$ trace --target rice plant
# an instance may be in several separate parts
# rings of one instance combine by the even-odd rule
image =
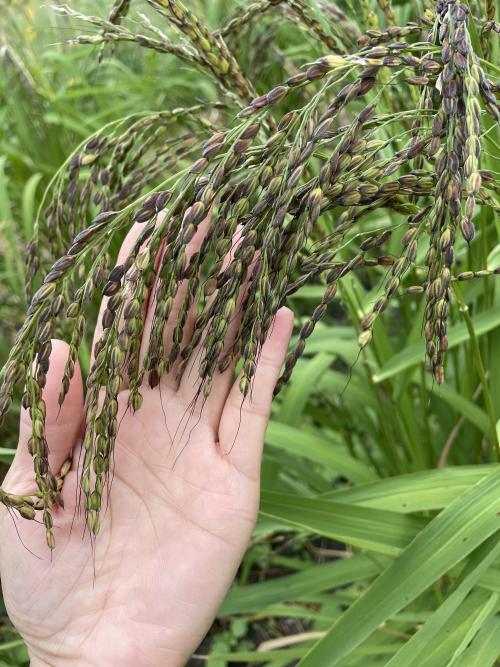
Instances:
[[[325,314],[340,306],[356,330],[359,352],[349,353],[343,362],[353,368],[351,381],[330,375],[311,409],[316,425],[326,411],[341,415],[351,390],[361,391],[365,366],[384,359],[385,327],[415,317],[414,338],[423,337],[428,377],[422,379],[422,409],[444,381],[440,402],[446,394],[445,374],[456,377],[455,338],[457,312],[471,338],[471,357],[482,359],[463,293],[471,286],[491,303],[498,264],[486,261],[498,239],[498,107],[494,42],[498,29],[491,3],[440,2],[401,8],[389,2],[329,4],[296,0],[255,2],[216,27],[207,17],[175,0],[148,0],[149,13],[134,13],[134,3],[116,2],[105,17],[89,16],[64,5],[53,9],[86,26],[67,40],[74,47],[94,46],[91,56],[103,62],[124,43],[179,59],[218,91],[212,100],[200,100],[197,94],[183,107],[141,111],[107,124],[86,137],[55,174],[43,198],[28,251],[26,283],[29,310],[1,376],[0,413],[8,412],[15,386],[25,381],[23,404],[33,415],[31,450],[38,493],[21,499],[3,490],[0,500],[29,520],[42,512],[49,548],[55,547],[50,510],[59,501],[66,467],[56,476],[48,464],[42,393],[54,335],[65,337],[71,345],[59,401],[64,401],[76,360],[94,328],[95,303],[103,294],[108,300],[88,377],[84,451],[80,467],[82,505],[91,535],[99,532],[100,510],[112,466],[118,395],[126,379],[130,411],[140,410],[142,385],[158,386],[162,373],[188,365],[201,342],[203,360],[192,411],[209,396],[213,374],[236,360],[243,371],[240,387],[243,400],[249,397],[258,354],[280,306],[287,300],[300,301],[304,316],[275,393],[289,384],[293,372],[306,373],[302,358],[321,330]],[[437,454],[429,437],[423,450],[411,435],[409,411],[401,404],[395,417],[379,406],[380,440],[387,438],[387,460],[383,460],[367,446],[361,457],[382,476],[431,467],[452,457],[452,443]],[[475,390],[484,398],[483,440],[477,460],[498,460],[497,407],[488,388],[488,369],[484,369]],[[273,34],[275,16],[307,39],[307,54],[291,57]],[[136,223],[144,228],[128,259],[115,266],[116,239]],[[143,333],[142,306],[154,288],[156,313],[143,362],[138,352]],[[293,523],[293,508],[272,495],[264,497],[263,512]],[[259,72],[252,41],[265,38],[270,39],[266,72]],[[200,250],[188,259],[185,248],[208,217],[208,230]],[[194,336],[185,339],[185,318],[193,303],[199,304]],[[239,332],[229,351],[223,344],[230,321],[241,316]],[[357,539],[348,531],[331,536],[365,548],[374,534]],[[175,317],[171,353],[164,356],[164,330]],[[366,482],[372,479],[363,467],[345,470],[345,475]],[[402,455],[390,420],[399,422],[407,449]],[[171,310],[180,287],[186,295],[178,313]],[[313,480],[314,491],[325,492],[324,480]],[[356,441],[350,454],[357,460],[360,446]],[[103,404],[98,399],[102,386],[107,388]],[[375,383],[386,381],[390,367]],[[282,405],[293,405],[288,392]]]

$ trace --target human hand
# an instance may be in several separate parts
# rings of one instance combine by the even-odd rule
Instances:
[[[214,378],[213,389],[202,411],[196,410],[185,428],[181,418],[188,413],[199,372],[190,362],[179,381],[175,371],[163,377],[159,388],[142,387],[143,405],[134,415],[127,411],[127,388],[120,393],[118,420],[121,424],[115,446],[115,464],[111,493],[103,508],[100,531],[93,548],[85,535],[85,517],[77,509],[78,474],[77,467],[84,415],[82,378],[77,367],[66,399],[59,413],[58,395],[67,353],[67,344],[55,340],[43,398],[46,404],[46,430],[52,471],[57,472],[73,450],[73,467],[65,479],[63,494],[65,509],[53,509],[56,550],[49,554],[42,525],[25,521],[16,523],[3,507],[0,516],[0,565],[4,599],[10,618],[27,643],[32,667],[43,665],[96,665],[182,666],[207,632],[233,579],[250,538],[258,510],[261,454],[275,384],[291,334],[293,314],[285,307],[278,312],[274,326],[261,352],[252,392],[243,403],[232,367]],[[26,446],[31,430],[29,413],[22,411],[19,447],[3,487],[14,494],[33,493],[32,461]],[[138,231],[133,227],[120,253],[126,257]],[[190,247],[192,253],[202,239],[197,233]],[[146,332],[151,323],[152,303],[146,315]],[[183,298],[180,288],[176,304]]]

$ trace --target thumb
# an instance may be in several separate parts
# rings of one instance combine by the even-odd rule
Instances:
[[[49,369],[47,373],[46,382],[42,395],[46,410],[45,431],[49,453],[49,464],[53,473],[57,474],[70,453],[81,430],[83,414],[83,383],[79,363],[75,364],[74,374],[71,380],[69,390],[61,407],[59,406],[58,399],[66,363],[68,356],[69,346],[61,340],[52,340],[52,349]],[[32,424],[29,410],[22,408],[21,413],[19,442],[15,457],[4,483],[6,490],[14,491],[14,486],[20,486],[25,487],[33,477],[33,461],[28,449],[28,442],[32,433]]]

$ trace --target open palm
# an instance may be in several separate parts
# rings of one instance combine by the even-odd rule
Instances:
[[[50,557],[43,528],[35,523],[17,522],[22,544],[11,516],[4,509],[0,522],[0,562],[4,599],[11,619],[28,644],[32,665],[183,665],[209,627],[232,580],[247,545],[257,515],[262,447],[274,387],[291,333],[292,317],[287,309],[280,310],[271,333],[262,350],[251,396],[243,404],[232,368],[214,378],[213,390],[203,409],[189,410],[198,373],[192,363],[179,379],[175,372],[165,377],[156,389],[143,388],[144,406],[135,414],[126,411],[128,389],[120,392],[120,428],[116,442],[113,483],[94,548],[84,530],[84,517],[76,511],[78,482],[77,465],[83,418],[83,387],[78,368],[60,414],[57,399],[67,353],[66,344],[55,340],[44,397],[47,410],[47,434],[52,469],[58,470],[73,449],[73,466],[62,489],[66,508],[54,511],[56,549]],[[24,412],[21,418],[20,446],[3,486],[14,494],[32,491],[32,463],[25,446],[30,433],[29,416]],[[121,252],[126,254],[135,234],[131,233]],[[194,238],[192,252],[201,241]],[[147,324],[152,312],[145,313]]]

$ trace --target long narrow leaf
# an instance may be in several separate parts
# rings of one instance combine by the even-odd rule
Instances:
[[[7,448],[0,448],[0,461],[9,464],[11,463],[15,455],[16,451],[15,449]]]
[[[283,601],[292,601],[304,595],[318,592],[354,581],[359,581],[378,574],[379,568],[373,560],[361,554],[349,558],[339,559],[330,563],[312,566],[302,572],[281,577],[277,579],[242,587],[236,587],[231,590],[220,611],[220,615],[226,615],[255,612],[268,605]]]
[[[497,664],[497,660],[500,655],[500,617],[496,616],[491,618],[483,626],[471,643],[456,662],[454,667],[492,667]]]
[[[483,480],[449,506],[423,529],[402,553],[373,584],[340,618],[333,626],[325,638],[316,644],[300,663],[301,667],[332,667],[353,650],[389,617],[405,607],[428,588],[435,581],[494,533],[500,529],[500,472]]]
[[[305,531],[316,533],[336,539],[358,547],[389,555],[397,554],[423,529],[426,523],[425,519],[393,512],[315,499],[265,492],[262,494],[261,511],[263,515],[278,519],[286,524],[300,528]]]
[[[500,543],[498,535],[494,535],[476,550],[452,592],[448,596],[441,606],[437,609],[427,621],[395,655],[384,667],[398,667],[403,664],[408,667],[412,667],[421,664],[423,657],[427,651],[429,643],[435,638],[463,602],[465,598],[488,568],[500,554]]]
[[[269,425],[266,435],[266,442],[273,447],[281,449],[298,456],[308,459],[325,467],[332,473],[341,474],[353,482],[362,482],[371,481],[377,478],[376,473],[366,465],[350,456],[344,446],[327,439],[319,433],[312,432],[304,428],[298,429],[273,420]]]
[[[500,465],[496,464],[484,465],[452,467],[435,470],[429,470],[385,479],[360,485],[350,488],[325,494],[321,497],[329,500],[406,513],[442,509],[485,477],[499,471]]]
[[[423,342],[418,342],[416,344],[406,347],[400,352],[393,356],[386,365],[373,376],[374,382],[381,382],[390,378],[416,365],[425,361],[425,352]],[[477,338],[500,326],[500,303],[489,310],[483,312],[474,317],[474,328]],[[451,328],[448,335],[449,345],[449,350],[468,340],[469,336],[465,323],[461,323]]]
[[[314,389],[319,379],[331,364],[333,359],[332,355],[320,353],[312,359],[295,371],[294,382],[290,385],[282,402],[279,414],[279,420],[291,426],[297,426],[300,422],[301,416],[310,394]]]

